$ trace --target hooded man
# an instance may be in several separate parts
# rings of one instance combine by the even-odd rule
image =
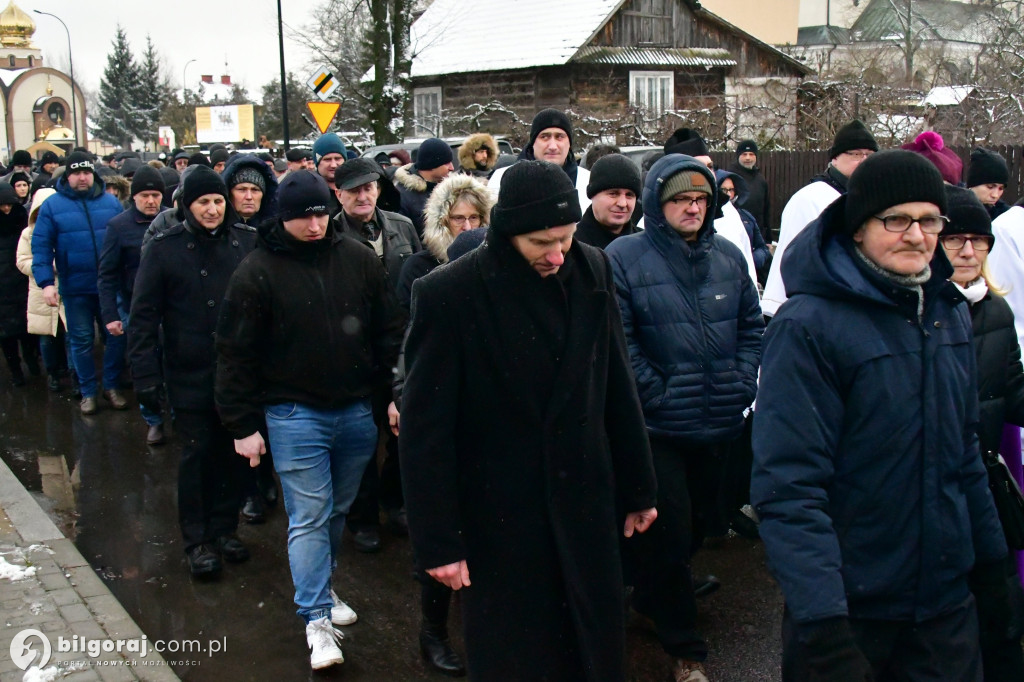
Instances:
[[[422,239],[424,226],[423,219],[423,210],[435,186],[447,177],[454,170],[452,149],[449,144],[438,138],[429,138],[420,145],[415,162],[398,168],[393,176],[394,184],[401,196],[399,212],[413,222],[418,236]]]
[[[165,187],[160,171],[147,165],[139,168],[131,182],[131,207],[108,221],[99,261],[98,278],[101,318],[108,332],[116,337],[121,336],[127,331],[134,284],[140,261],[143,236],[151,223],[160,211]],[[142,407],[142,415],[148,427],[146,442],[150,445],[158,445],[164,442],[163,418],[161,414]]]
[[[591,202],[577,226],[576,240],[603,250],[618,237],[632,234],[637,230],[633,218],[641,189],[640,172],[633,162],[621,154],[612,154],[601,157],[591,168],[587,194]]]
[[[111,335],[102,321],[97,283],[100,255],[108,221],[123,210],[116,198],[106,193],[102,182],[97,182],[91,155],[83,152],[74,152],[68,156],[65,173],[57,181],[57,194],[49,198],[40,209],[32,238],[33,274],[47,304],[56,308],[63,299],[72,359],[82,394],[80,409],[84,415],[94,414],[97,409],[96,397],[98,390],[93,352],[96,322],[100,323],[105,339],[103,358],[103,396],[117,409],[127,409],[127,402],[120,394],[120,375],[124,367],[125,346],[123,337]],[[60,272],[59,293],[55,284],[56,270]]]
[[[878,150],[878,145],[871,133],[861,121],[854,119],[840,128],[829,151],[830,163],[825,172],[813,178],[811,182],[792,196],[784,208],[781,218],[779,237],[762,298],[762,308],[766,316],[773,316],[787,299],[786,287],[782,277],[781,266],[785,250],[790,242],[829,205],[846,192],[847,181],[859,164]]]
[[[751,493],[772,572],[785,593],[782,678],[785,682],[881,679],[920,680],[981,680],[979,634],[1007,633],[1010,611],[1004,567],[1008,551],[978,448],[978,394],[970,315],[955,285],[948,281],[954,270],[937,242],[946,222],[947,198],[939,171],[919,154],[895,149],[870,156],[850,176],[847,195],[836,200],[792,242],[782,264],[790,298],[767,328],[754,428],[754,464]]]
[[[553,109],[546,109],[539,112],[532,121],[530,139],[519,155],[519,160],[544,160],[562,168],[577,190],[581,211],[590,206],[590,200],[585,193],[589,183],[590,173],[587,169],[579,167],[572,152],[573,140],[573,129],[570,120],[563,112]],[[498,197],[502,179],[510,165],[495,169],[488,183],[494,197]]]
[[[458,149],[458,158],[460,166],[460,172],[482,178],[486,178],[494,167],[497,161],[499,154],[497,143],[493,136],[486,133],[478,133],[468,137]]]
[[[335,173],[346,161],[347,150],[344,144],[336,134],[330,133],[321,135],[314,143],[312,151],[312,163],[317,173],[324,179],[330,190],[330,216],[336,215],[340,208],[335,192]]]
[[[747,192],[746,197],[742,199],[736,199],[735,206],[739,209],[743,209],[749,212],[757,222],[764,242],[770,241],[771,229],[770,190],[758,164],[759,149],[755,141],[748,139],[740,142],[736,149],[737,160],[730,166],[729,171],[741,177],[746,186]]]
[[[761,274],[767,275],[765,267],[769,262],[771,255],[771,250],[765,242],[756,218],[748,210],[738,207],[744,198],[748,195],[749,187],[741,175],[732,171],[716,170],[715,175],[720,195],[719,199],[721,203],[732,203],[740,217],[750,242],[753,260],[761,282]]]
[[[720,450],[742,433],[745,411],[755,398],[763,323],[755,284],[750,280],[744,256],[734,244],[718,235],[713,225],[718,195],[714,176],[702,159],[670,152],[652,167],[644,186],[644,232],[617,240],[607,249],[658,480],[659,522],[646,534],[625,543],[625,554],[632,576],[634,609],[653,620],[663,648],[673,659],[673,679],[679,682],[706,682],[702,665],[708,650],[696,627],[696,607],[690,561],[692,548],[699,547],[706,534],[728,530],[717,496],[724,473]]]
[[[967,187],[973,191],[988,211],[991,219],[995,219],[1007,211],[1010,207],[1002,198],[1009,180],[1009,171],[1006,161],[1000,154],[982,147],[978,147],[972,151],[970,158],[970,165],[966,180]]]
[[[229,200],[242,222],[255,227],[261,222],[276,215],[277,193],[278,184],[274,172],[260,159],[255,154],[236,154],[221,173],[229,192]]]

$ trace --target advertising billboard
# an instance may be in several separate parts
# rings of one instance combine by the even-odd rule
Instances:
[[[202,144],[220,142],[227,143],[255,139],[253,105],[249,104],[205,107],[196,107],[196,131],[197,143]]]

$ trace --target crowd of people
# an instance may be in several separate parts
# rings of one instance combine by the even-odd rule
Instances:
[[[692,575],[692,557],[707,540],[734,532],[764,541],[771,571],[782,589],[782,678],[789,681],[1024,679],[1021,520],[994,498],[990,481],[1002,470],[1020,482],[1024,391],[1024,208],[1001,201],[1011,176],[1004,158],[977,148],[967,169],[936,133],[924,133],[899,149],[882,151],[867,126],[852,120],[835,134],[828,166],[786,202],[774,245],[769,182],[760,171],[756,141],[740,141],[732,167],[716,170],[700,130],[680,128],[638,165],[609,145],[593,146],[579,163],[572,124],[563,111],[539,111],[518,159],[502,159],[492,135],[474,134],[457,150],[438,138],[373,159],[355,158],[335,134],[279,158],[216,146],[208,155],[174,150],[163,165],[128,153],[101,160],[78,148],[63,159],[16,152],[0,185],[0,340],[14,386],[46,371],[50,390],[75,390],[83,416],[97,413],[99,396],[115,410],[129,409],[128,376],[150,446],[164,444],[170,415],[179,449],[178,519],[189,571],[208,580],[251,555],[236,533],[240,519],[255,524],[283,497],[290,568],[313,670],[343,663],[340,630],[359,618],[331,586],[346,527],[358,552],[379,551],[382,528],[411,540],[421,597],[420,650],[432,670],[478,680],[625,680],[625,619],[631,611],[652,624],[675,682],[707,682],[708,645],[697,626],[698,597],[720,587],[715,577]],[[466,656],[454,650],[447,630],[453,590],[461,593]]]

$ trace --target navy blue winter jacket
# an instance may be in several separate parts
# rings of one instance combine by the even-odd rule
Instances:
[[[916,292],[895,285],[857,261],[852,240],[842,233],[846,198],[842,196],[799,235],[788,248],[781,265],[789,299],[767,327],[753,435],[754,461],[751,498],[761,519],[760,531],[774,572],[795,622],[804,623],[836,616],[918,622],[944,614],[968,598],[967,574],[975,563],[1000,560],[1008,553],[977,447],[978,393],[969,313],[955,287],[945,279],[953,272],[941,248],[936,248],[930,281],[924,285],[923,322],[918,320]]]
[[[100,300],[101,317],[104,324],[120,320],[120,308],[129,312],[136,274],[139,266],[143,237],[154,218],[144,215],[133,203],[131,207],[108,221],[101,250],[98,274],[98,289]]]
[[[61,176],[56,185],[56,193],[40,206],[32,241],[33,266],[32,274],[41,289],[55,282],[54,261],[60,276],[59,288],[61,296],[97,294],[98,265],[107,222],[123,210],[117,199],[104,191],[104,184],[97,178],[88,192],[78,193],[70,188],[65,177]]]
[[[744,411],[755,398],[763,321],[756,290],[751,282],[744,257],[735,245],[715,235],[713,224],[717,191],[711,197],[703,225],[695,242],[688,242],[666,223],[659,196],[665,179],[683,170],[695,170],[703,174],[712,188],[716,187],[713,175],[703,164],[688,156],[673,154],[660,159],[648,174],[643,192],[644,232],[616,239],[606,250],[611,263],[628,346],[647,426],[652,434],[693,443],[712,443],[734,438],[742,429]]]

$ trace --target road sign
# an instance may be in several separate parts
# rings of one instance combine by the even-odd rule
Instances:
[[[326,133],[333,121],[340,107],[340,102],[307,102],[307,105],[322,135]]]
[[[321,100],[326,100],[339,86],[338,81],[330,70],[325,67],[318,67],[307,81],[307,85],[311,88],[317,97]]]

